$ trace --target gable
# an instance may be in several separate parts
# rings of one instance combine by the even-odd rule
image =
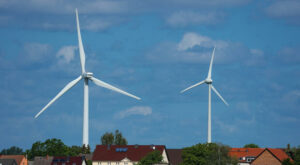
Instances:
[[[273,155],[268,149],[264,150],[251,164],[252,165],[281,165],[281,164],[280,160]]]

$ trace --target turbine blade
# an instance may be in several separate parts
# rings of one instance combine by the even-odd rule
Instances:
[[[214,87],[212,84],[211,87],[213,90],[224,103],[228,106],[230,105],[225,101],[225,100],[220,94]]]
[[[79,77],[67,84],[54,98],[40,111],[35,117],[36,118],[43,112],[53,103],[60,97],[75,85],[82,79],[82,76],[79,76]]]
[[[83,45],[81,36],[80,27],[78,15],[78,12],[76,8],[76,20],[77,26],[78,42],[79,47],[80,59],[81,63],[82,73],[85,73],[85,54]]]
[[[190,89],[195,87],[204,83],[205,81],[204,80],[191,86],[181,91],[180,93],[182,93]]]
[[[209,78],[211,78],[212,66],[214,58],[215,48],[216,47],[214,47],[211,59],[210,63],[209,70],[207,78],[211,79]]]
[[[94,77],[89,78],[97,85],[103,87],[117,92],[128,96],[134,98],[138,100],[140,100],[142,99],[138,97],[124,91],[113,86],[98,79]]]

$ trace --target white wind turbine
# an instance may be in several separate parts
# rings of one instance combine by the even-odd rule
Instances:
[[[204,83],[208,84],[208,141],[206,142],[211,143],[211,89],[215,92],[224,103],[228,106],[228,104],[223,98],[220,94],[212,84],[213,80],[212,82],[211,76],[213,60],[214,58],[215,49],[214,47],[210,63],[208,74],[206,79],[191,86],[181,91],[181,93],[182,93],[188,90]]]
[[[88,92],[88,84],[89,80],[93,82],[97,85],[114,91],[128,96],[134,98],[138,100],[140,100],[140,98],[124,91],[113,86],[98,79],[94,77],[93,78],[93,73],[89,72],[86,72],[85,67],[85,54],[83,46],[81,37],[80,28],[77,8],[76,10],[76,16],[77,28],[78,40],[80,56],[81,65],[82,73],[79,77],[69,83],[51,100],[35,117],[36,118],[43,112],[53,103],[60,97],[64,94],[74,86],[82,79],[84,80],[84,96],[83,117],[83,145],[87,146],[89,143],[88,138],[89,140],[88,134],[89,136],[88,127],[89,120],[88,116],[89,112],[89,108],[88,97],[89,97]]]

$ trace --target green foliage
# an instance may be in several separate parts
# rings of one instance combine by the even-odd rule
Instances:
[[[82,148],[79,146],[74,146],[76,145],[69,147],[68,152],[68,156],[77,156],[81,153],[83,153]]]
[[[90,146],[88,144],[87,148],[85,145],[83,145],[81,150],[82,152],[80,153],[86,154],[90,154]]]
[[[247,144],[242,148],[258,148],[260,147],[256,144],[252,143],[248,144]]]
[[[101,138],[101,144],[104,145],[127,145],[127,140],[123,137],[121,132],[118,130],[116,130],[114,134],[110,132],[106,132]]]
[[[282,165],[293,165],[293,164],[289,158],[287,159],[286,159],[282,161]]]
[[[20,155],[24,154],[23,150],[21,148],[14,146],[11,147],[7,149],[3,149],[0,153],[0,155]]]
[[[38,141],[33,144],[32,145],[31,149],[25,151],[27,152],[24,152],[28,155],[28,159],[31,160],[36,156],[47,156],[45,155],[54,156],[76,156],[80,154],[81,153],[90,153],[90,149],[89,146],[84,148],[79,146],[73,146],[69,147],[63,143],[60,139],[56,139],[55,138],[51,139],[48,139],[44,142]]]
[[[92,165],[92,160],[87,160],[87,165]]]
[[[114,144],[117,145],[127,145],[127,140],[123,137],[121,132],[118,131],[120,130],[116,130],[115,133]]]
[[[236,161],[233,157],[232,159],[228,154],[230,147],[220,144],[212,143],[208,143],[202,144],[200,143],[193,146],[185,148],[182,151],[182,157],[183,161],[182,165],[222,165],[231,164],[233,165],[237,164],[237,159]]]
[[[295,165],[300,165],[300,146],[299,146],[296,148],[295,149],[294,162]]]
[[[106,132],[101,138],[101,144],[104,145],[112,145],[114,142],[114,134],[112,133]]]
[[[288,143],[286,150],[287,155],[291,157],[294,161],[293,164],[296,165],[300,165],[300,146],[296,147],[298,148],[294,147],[291,148],[289,144]]]
[[[148,154],[144,157],[138,162],[138,165],[153,165],[153,164],[162,162],[163,157],[162,156],[161,152],[157,150],[154,151]]]

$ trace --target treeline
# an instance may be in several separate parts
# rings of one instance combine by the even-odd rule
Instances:
[[[87,147],[83,146],[82,147],[73,145],[74,146],[68,146],[63,143],[60,139],[56,139],[55,138],[51,139],[47,139],[47,140],[43,142],[39,141],[35,142],[29,150],[24,151],[20,148],[15,146],[13,146],[7,149],[3,149],[0,154],[5,155],[26,155],[29,160],[33,160],[35,156],[77,156],[80,154],[89,154],[90,152],[90,148],[88,145]]]

